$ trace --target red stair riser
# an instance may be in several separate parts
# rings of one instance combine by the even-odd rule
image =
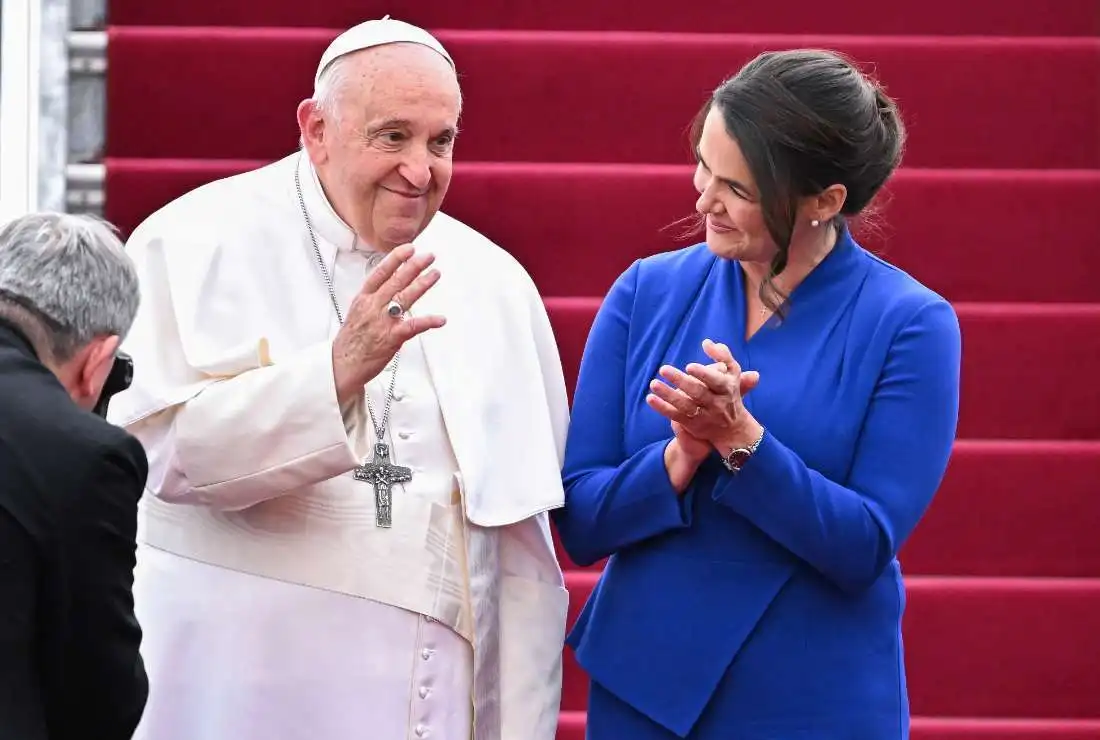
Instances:
[[[879,0],[852,0],[832,6],[829,13],[820,13],[820,5],[812,0],[789,1],[783,14],[766,4],[743,4],[736,13],[717,13],[706,3],[684,3],[671,13],[666,3],[629,0],[606,0],[596,3],[517,3],[512,0],[484,0],[466,4],[437,0],[332,0],[322,3],[303,3],[298,0],[267,0],[261,13],[252,0],[110,0],[108,17],[114,25],[156,25],[273,26],[342,28],[385,14],[429,28],[487,28],[605,30],[613,27],[621,30],[739,32],[749,28],[762,33],[919,34],[1046,35],[1055,36],[1100,35],[1100,21],[1091,0],[1062,0],[1038,13],[1027,3],[960,4],[952,0],[924,0],[919,14],[902,4],[884,4]]]
[[[874,68],[901,105],[911,133],[907,165],[934,167],[1100,167],[1100,39],[1001,40],[936,38],[806,37],[633,34],[592,34],[449,31],[438,35],[457,61],[464,83],[464,113],[457,157],[466,161],[587,161],[684,163],[690,158],[684,129],[718,82],[760,51],[794,45],[831,46]],[[107,153],[112,156],[146,156],[274,158],[294,150],[298,137],[293,111],[302,98],[310,96],[316,62],[335,32],[323,29],[158,29],[112,28],[108,46]],[[162,84],[169,59],[173,85]]]
[[[1094,516],[1067,516],[1066,512],[1088,512],[1095,498],[1096,481],[1100,481],[1100,444],[969,442],[958,442],[944,481],[931,507],[899,555],[905,575],[940,575],[1029,577],[1100,577],[1100,539],[1097,535]],[[583,568],[576,566],[561,548],[555,533],[555,542],[563,569],[599,571],[602,563]]]
[[[958,434],[962,438],[999,438],[1100,439],[1100,385],[1080,379],[1100,377],[1100,304],[1056,306],[970,303],[956,306],[964,338],[960,424]],[[547,298],[570,388],[575,379],[586,339],[601,299]]]
[[[881,197],[879,212],[868,224],[855,223],[857,236],[868,247],[953,301],[1100,301],[1100,284],[1092,276],[1100,270],[1100,253],[1090,241],[1073,237],[1094,227],[1093,204],[1100,202],[1100,172],[978,171],[902,169]],[[475,227],[518,257],[547,296],[603,295],[615,277],[637,258],[699,240],[699,235],[682,239],[669,225],[695,210],[690,166],[511,165],[459,162],[443,210]],[[107,217],[127,234],[150,213],[190,189],[208,181],[257,166],[261,162],[177,161],[110,159],[107,164]],[[1036,244],[1052,237],[1058,239],[1064,262],[1079,267],[1061,274],[1059,280],[1039,280],[1018,265],[1032,257]],[[1028,202],[1028,220],[1003,219],[1004,202],[1014,199]],[[584,270],[560,270],[562,264],[583,265]]]
[[[1100,671],[1096,671],[1096,656],[1100,654],[1100,580],[985,579],[912,577],[907,579],[908,603],[903,623],[911,708],[915,715],[946,717],[1055,718],[1059,717],[1100,718]],[[566,649],[562,710],[584,710],[587,694],[587,678]],[[566,580],[571,593],[570,618],[571,624],[599,575],[595,573],[569,572]]]
[[[912,721],[910,739],[915,740],[1100,740],[1100,720],[1082,721],[1050,720],[1012,721],[957,719],[935,719],[915,716]],[[585,717],[583,712],[568,711],[562,713],[556,740],[584,740]]]

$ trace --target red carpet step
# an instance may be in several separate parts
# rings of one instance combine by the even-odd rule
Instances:
[[[1100,720],[1009,720],[967,719],[938,719],[915,717],[912,722],[910,740],[1100,740]],[[583,712],[569,711],[562,713],[557,740],[584,740],[585,717]]]
[[[899,554],[905,576],[928,575],[1031,577],[1100,577],[1100,545],[1095,518],[1088,514],[1096,504],[1096,485],[1100,478],[1100,442],[959,441],[944,481],[928,512]],[[558,555],[564,568],[599,572],[602,563],[580,569],[559,546]]]
[[[858,230],[864,244],[952,300],[1100,302],[1100,250],[1084,234],[1097,231],[1095,209],[1100,200],[1100,170],[930,170],[901,169],[881,202],[878,218]],[[700,240],[677,238],[684,227],[669,226],[695,211],[690,166],[665,165],[515,164],[460,162],[443,210],[477,227],[517,257],[548,296],[602,296],[612,282],[634,259]],[[261,161],[107,159],[106,216],[127,234],[147,215],[192,187],[260,165]],[[1058,280],[1041,280],[1019,266],[1033,259],[1038,244],[1057,243],[1062,263],[1076,267],[1060,273]],[[1005,203],[1027,203],[1027,219],[1006,217]],[[578,268],[562,271],[563,263]]]
[[[866,37],[485,31],[439,31],[463,73],[466,111],[456,157],[466,161],[686,163],[690,158],[684,131],[693,115],[717,83],[759,51],[800,45],[834,47],[875,68],[904,107],[912,135],[908,166],[990,168],[1100,168],[1100,38],[1062,39]],[[115,27],[110,31],[108,57],[107,155],[117,157],[275,158],[294,149],[298,136],[293,113],[298,102],[309,95],[316,61],[336,31],[323,29]]]
[[[925,0],[917,13],[906,3],[884,3],[879,0],[851,0],[831,6],[826,14],[815,0],[796,0],[786,3],[781,14],[768,4],[739,4],[735,12],[716,12],[715,6],[703,2],[682,3],[671,9],[666,3],[620,0],[580,3],[539,2],[518,3],[513,0],[480,0],[476,3],[457,3],[444,0],[328,0],[323,3],[303,3],[298,0],[266,0],[261,13],[253,0],[109,0],[110,21],[116,25],[172,25],[273,26],[341,28],[386,14],[427,27],[574,30],[700,31],[734,33],[750,29],[759,33],[1047,35],[1052,36],[1100,35],[1100,15],[1093,0],[1061,0],[1040,10],[1033,3],[1020,0],[976,0],[961,5],[955,0]]]
[[[957,303],[964,343],[959,438],[1020,439],[1100,439],[1100,386],[1092,380],[1100,376],[1100,304],[1015,304]],[[592,321],[600,303],[599,298],[548,298],[547,303],[571,388]]]
[[[1100,671],[1096,670],[1100,646],[1100,579],[990,579],[918,577],[907,578],[907,607],[903,625],[911,706],[914,715],[943,717],[1054,718],[1100,719]],[[562,710],[583,710],[586,706],[587,680],[567,648]],[[574,572],[566,575],[571,594],[571,624],[597,580],[596,573]]]
[[[1100,577],[1100,542],[1095,515],[1100,477],[1100,442],[974,441],[958,441],[946,477],[929,510],[899,556],[906,575]]]

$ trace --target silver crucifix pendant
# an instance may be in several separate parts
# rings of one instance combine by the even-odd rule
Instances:
[[[382,442],[374,445],[374,456],[372,461],[355,468],[354,475],[356,480],[372,484],[375,492],[376,514],[376,527],[387,528],[392,527],[392,487],[396,484],[410,481],[412,476],[411,468],[395,465],[390,462],[390,452],[388,446]]]

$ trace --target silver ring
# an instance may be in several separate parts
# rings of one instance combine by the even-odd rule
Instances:
[[[399,302],[395,299],[389,302],[386,307],[386,310],[389,316],[393,318],[399,318],[404,314],[404,310]]]
[[[691,413],[687,414],[687,418],[695,418],[701,411],[701,406],[696,406],[694,410]]]

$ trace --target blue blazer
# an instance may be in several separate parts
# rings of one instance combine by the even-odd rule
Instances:
[[[637,261],[616,281],[595,319],[580,367],[564,467],[566,505],[554,515],[563,546],[575,563],[590,564],[610,556],[602,577],[566,640],[598,690],[652,725],[654,738],[793,738],[879,740],[908,737],[909,717],[900,625],[906,598],[896,554],[926,510],[944,474],[957,428],[961,344],[958,320],[950,304],[904,273],[861,249],[844,230],[835,248],[791,295],[785,320],[770,322],[746,342],[744,289],[740,264],[714,256],[703,244]],[[670,487],[662,451],[672,438],[669,422],[645,405],[646,388],[661,364],[709,363],[700,346],[704,337],[727,343],[743,368],[759,370],[761,382],[746,398],[746,406],[767,431],[759,449],[738,475],[728,473],[714,454],[681,497]],[[589,728],[616,726],[614,717],[600,716],[606,703],[590,703]],[[621,726],[622,737],[645,740],[643,725]]]

